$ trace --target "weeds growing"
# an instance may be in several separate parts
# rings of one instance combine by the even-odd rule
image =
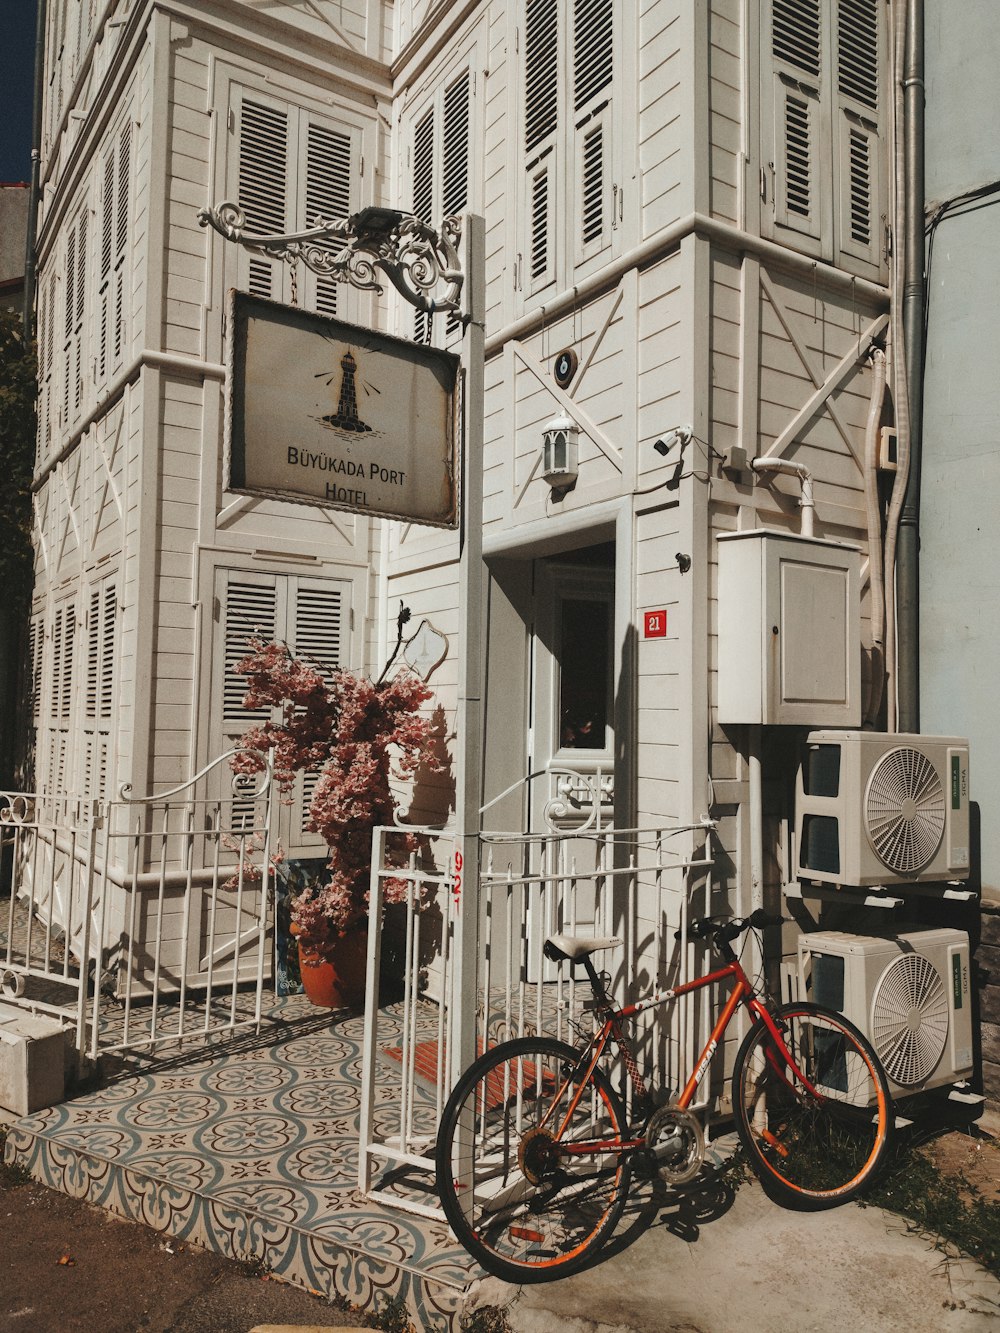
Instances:
[[[889,1163],[874,1186],[866,1193],[863,1203],[881,1207],[904,1218],[911,1228],[934,1239],[949,1243],[970,1256],[996,1277],[1000,1279],[1000,1202],[988,1200],[964,1172],[952,1173],[941,1170],[914,1143],[902,1140],[894,1149]]]

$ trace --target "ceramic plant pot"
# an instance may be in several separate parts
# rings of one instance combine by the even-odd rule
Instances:
[[[367,957],[367,931],[358,930],[337,940],[327,949],[321,952],[298,943],[300,975],[305,993],[312,1003],[320,1007],[362,1009],[364,1004]],[[292,934],[298,933],[293,922]]]

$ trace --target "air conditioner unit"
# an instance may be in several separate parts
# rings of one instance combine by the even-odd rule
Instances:
[[[971,1015],[969,939],[963,931],[943,928],[907,931],[888,937],[863,936],[833,931],[814,932],[799,937],[799,961],[803,990],[812,1000],[842,1013],[869,1038],[889,1078],[892,1095],[897,1098],[961,1080],[972,1073],[972,1019]]]
[[[826,730],[810,732],[797,783],[795,816],[796,838],[796,872],[799,879],[859,887],[963,879],[969,875],[969,741],[960,738],[863,731]]]

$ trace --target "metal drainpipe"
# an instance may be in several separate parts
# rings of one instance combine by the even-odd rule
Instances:
[[[897,567],[897,641],[898,729],[903,732],[918,732],[920,725],[919,702],[919,521],[922,429],[925,241],[924,230],[924,0],[908,0],[903,89],[904,109],[905,210],[903,320],[910,415],[910,468],[899,528]]]
[[[44,41],[46,10],[46,0],[37,0],[33,101],[33,121],[31,165],[25,256],[24,287],[22,322],[25,338],[33,335],[36,262],[35,234],[37,221],[40,174],[44,55]]]

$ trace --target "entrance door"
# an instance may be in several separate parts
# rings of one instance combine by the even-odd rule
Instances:
[[[614,807],[614,546],[604,545],[536,562],[531,771],[540,774],[533,782],[532,832],[570,834],[610,824]],[[598,906],[592,880],[578,886],[561,878],[528,920],[530,930],[596,932],[604,928],[597,920]],[[562,878],[574,868],[583,876],[594,869],[595,843],[583,836],[556,840],[551,846],[549,874]]]

